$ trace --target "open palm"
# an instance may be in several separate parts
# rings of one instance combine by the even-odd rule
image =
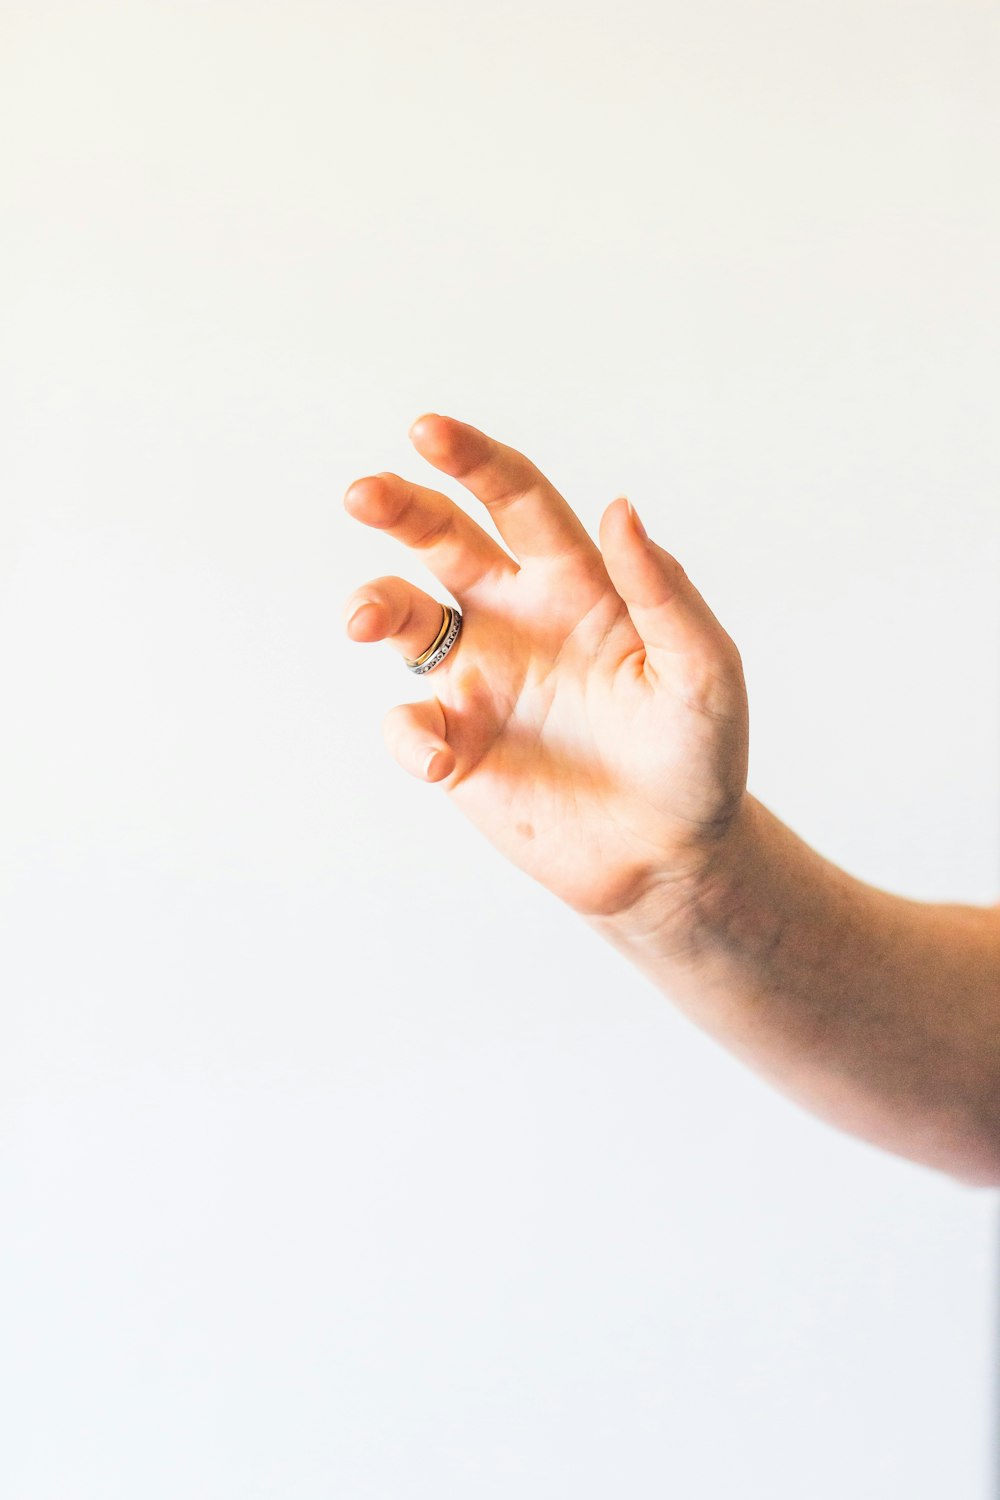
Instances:
[[[614,501],[601,516],[599,547],[564,498],[523,454],[454,419],[428,413],[409,429],[416,450],[436,468],[457,479],[485,506],[509,552],[449,497],[385,472],[354,481],[344,498],[351,515],[391,534],[415,551],[464,612],[460,640],[428,677],[431,697],[392,708],[383,723],[387,745],[402,766],[426,780],[441,781],[465,814],[511,860],[579,912],[610,916],[634,902],[652,883],[697,877],[738,809],[745,790],[748,739],[746,695],[738,650],[671,555],[644,536],[624,498]],[[403,657],[416,658],[434,640],[442,620],[441,602],[402,578],[387,575],[360,587],[347,602],[348,632],[355,641],[388,640]]]

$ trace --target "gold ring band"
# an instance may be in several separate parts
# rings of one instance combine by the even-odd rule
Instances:
[[[436,669],[447,657],[457,642],[462,631],[463,617],[461,610],[457,606],[444,604],[442,606],[444,616],[441,627],[434,642],[416,659],[404,659],[407,668],[417,674],[424,674]]]
[[[441,626],[435,638],[429,647],[416,658],[412,659],[404,658],[406,666],[412,668],[420,666],[432,656],[446,636],[450,627],[452,619],[451,607],[446,604],[442,604],[443,617]]]

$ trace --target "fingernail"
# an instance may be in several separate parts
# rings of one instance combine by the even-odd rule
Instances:
[[[437,768],[442,759],[442,754],[440,750],[436,748],[431,750],[426,760],[424,767],[424,775],[426,779],[430,779],[433,773]]]
[[[626,504],[628,509],[630,522],[637,533],[641,538],[648,540],[648,536],[642,522],[630,501],[626,497]]]

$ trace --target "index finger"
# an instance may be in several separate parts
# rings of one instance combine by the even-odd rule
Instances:
[[[435,413],[428,413],[415,420],[408,433],[418,452],[435,467],[457,479],[486,506],[501,536],[519,559],[553,559],[577,553],[590,563],[599,553],[594,541],[567,501],[526,456],[466,423]]]

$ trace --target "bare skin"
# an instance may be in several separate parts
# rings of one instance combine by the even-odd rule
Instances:
[[[343,500],[350,515],[411,547],[464,611],[463,635],[423,683],[431,695],[391,710],[384,721],[385,742],[400,765],[422,779],[441,782],[466,815],[510,860],[572,907],[703,1027],[807,1108],[879,1145],[976,1183],[1000,1183],[1000,910],[909,902],[857,882],[807,847],[747,792],[748,708],[739,651],[674,558],[646,536],[624,498],[607,506],[596,544],[565,499],[524,455],[460,421],[428,413],[412,425],[409,437],[424,460],[462,483],[489,514],[501,542],[444,494],[387,472],[355,480]],[[354,590],[345,607],[346,631],[355,642],[387,641],[402,657],[418,657],[439,632],[440,599],[399,577],[383,576]]]

